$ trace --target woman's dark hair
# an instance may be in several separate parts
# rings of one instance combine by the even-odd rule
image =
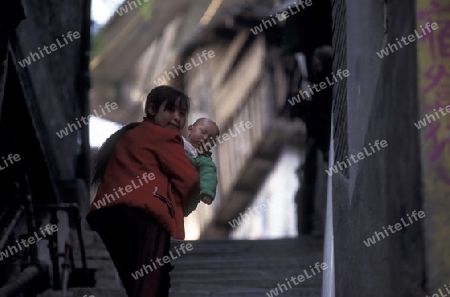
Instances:
[[[168,101],[166,103],[165,110],[174,111],[177,100],[180,99],[179,107],[189,113],[190,104],[189,97],[181,91],[172,87],[168,86],[160,86],[151,90],[147,97],[145,105],[145,112],[147,117],[151,120],[155,117],[151,115],[148,111],[151,105],[153,113],[157,113],[161,105],[164,101]]]
[[[145,111],[146,117],[153,121],[154,116],[147,112],[151,106],[154,112],[157,113],[162,103],[167,100],[165,110],[169,110],[171,111],[175,110],[175,105],[178,99],[180,99],[179,107],[186,110],[188,114],[190,105],[189,97],[181,91],[169,86],[160,86],[151,90],[147,97],[145,104]],[[101,146],[94,161],[92,184],[95,186],[99,184],[105,172],[107,164],[118,142],[126,133],[128,131],[137,126],[140,123],[134,122],[123,127],[110,136]]]

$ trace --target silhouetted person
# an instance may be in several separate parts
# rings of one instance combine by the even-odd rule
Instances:
[[[333,98],[332,89],[334,87],[327,84],[327,87],[319,92],[315,92],[312,96],[311,107],[309,117],[306,117],[305,123],[307,127],[309,135],[314,139],[318,148],[322,151],[325,161],[328,161],[331,123],[332,102]],[[325,82],[327,77],[331,80],[332,66],[332,48],[329,46],[323,46],[316,49],[314,52],[312,60],[312,69],[311,82],[317,84]]]
[[[317,171],[317,150],[322,150],[324,162],[328,162],[331,123],[332,101],[333,100],[332,91],[333,86],[328,84],[326,88],[319,91],[309,92],[308,87],[313,88],[313,84],[319,85],[322,82],[326,82],[327,77],[331,82],[332,70],[332,48],[329,46],[323,46],[316,49],[313,54],[311,61],[311,66],[310,81],[305,83],[297,82],[299,90],[291,91],[296,87],[291,85],[290,90],[289,99],[303,91],[308,91],[310,96],[304,95],[301,101],[293,105],[290,112],[291,117],[298,117],[304,121],[307,129],[305,161],[298,172],[302,185],[297,194],[296,198],[298,217],[298,230],[299,234],[309,234],[313,231],[315,214],[314,202],[316,194],[315,190]]]
[[[324,89],[317,88],[320,92],[314,91],[312,93],[305,87],[301,88],[301,81],[292,86],[292,84],[288,95],[288,99],[305,91],[310,93],[310,96],[303,95],[300,102],[291,107],[290,116],[299,118],[303,120],[307,128],[307,136],[311,145],[312,140],[315,146],[322,151],[325,161],[328,161],[331,122],[332,100],[332,87],[327,82],[327,87]],[[326,45],[316,49],[313,54],[311,61],[311,67],[310,81],[305,84],[311,87],[315,84],[318,85],[322,82],[326,82],[327,77],[332,82],[332,48]],[[291,91],[297,87],[296,91]]]

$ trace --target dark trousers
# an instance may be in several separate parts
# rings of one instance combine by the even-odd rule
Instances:
[[[169,255],[170,245],[170,234],[158,223],[149,215],[140,209],[122,205],[107,207],[97,210],[89,214],[87,219],[92,229],[99,234],[109,253],[129,297],[167,297],[170,285],[170,280],[169,273],[174,267],[169,263],[160,266],[156,265],[157,268],[152,271],[143,269],[143,265],[150,265],[152,260],[156,263],[156,259]],[[135,279],[131,274],[133,273],[136,277],[136,271],[142,271],[145,276]]]

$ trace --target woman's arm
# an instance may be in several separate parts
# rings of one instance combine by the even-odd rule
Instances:
[[[166,142],[162,143],[156,153],[161,165],[161,170],[171,179],[172,188],[176,190],[179,195],[181,204],[186,205],[189,200],[198,195],[199,187],[199,176],[197,171],[191,163],[184,152],[183,141],[180,135],[177,135],[169,137]]]

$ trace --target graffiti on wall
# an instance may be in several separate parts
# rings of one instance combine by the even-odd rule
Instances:
[[[417,23],[422,24],[428,22],[435,22],[439,25],[439,29],[424,37],[424,41],[418,44],[419,64],[419,80],[424,112],[430,114],[442,107],[450,105],[450,3],[446,0],[432,0],[430,1],[418,1]],[[450,157],[450,116],[446,116],[428,125],[425,135],[426,149],[428,160],[432,168],[438,175],[442,179],[448,184],[450,184],[450,173],[446,166],[450,162],[443,162]]]

